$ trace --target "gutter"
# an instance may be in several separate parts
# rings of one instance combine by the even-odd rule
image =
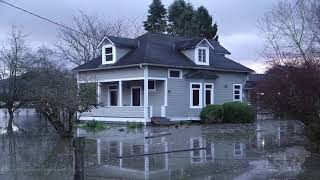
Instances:
[[[119,66],[115,66],[100,68],[91,69],[77,70],[73,70],[71,71],[80,72],[93,71],[97,71],[109,69],[127,68],[128,67],[135,67],[139,66],[141,68],[143,66],[147,65],[149,66],[164,67],[178,68],[185,69],[205,70],[219,71],[226,72],[235,72],[246,73],[250,73],[254,72],[253,70],[251,71],[232,70],[219,69],[213,68],[197,67],[193,67],[177,66],[167,65],[163,65],[148,63],[142,63],[138,64],[128,65]]]

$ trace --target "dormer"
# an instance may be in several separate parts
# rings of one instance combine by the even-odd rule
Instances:
[[[119,37],[107,36],[103,38],[103,40],[99,43],[98,47],[101,48],[101,53],[102,57],[101,62],[102,60],[102,64],[113,64],[116,62],[133,49],[135,49],[138,45],[137,40],[133,39]]]
[[[116,62],[116,58],[117,57],[116,50],[116,49],[115,45],[109,44],[107,44],[102,46],[102,64],[112,64]]]
[[[197,38],[198,39],[191,39],[187,40],[179,41],[175,43],[175,48],[186,56],[197,65],[204,65],[209,66],[210,64],[210,55],[210,51],[217,54],[230,54],[227,50],[222,47],[219,43],[214,40],[209,40],[205,38],[201,39]]]

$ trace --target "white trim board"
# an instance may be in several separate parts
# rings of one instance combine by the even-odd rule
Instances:
[[[171,79],[182,79],[183,78],[183,74],[182,69],[177,69],[169,68],[168,71],[168,76],[167,77]],[[170,77],[170,71],[179,71],[180,72],[180,76],[178,77]]]
[[[193,109],[199,109],[203,107],[203,83],[195,82],[190,82],[190,93],[189,95],[190,103],[189,107]],[[193,89],[198,89],[199,91],[199,106],[193,106]],[[198,88],[192,88],[192,85],[200,85],[200,87]]]
[[[112,41],[106,36],[104,36],[104,37],[99,43],[97,47],[98,49],[102,43],[102,41],[103,43],[106,38],[111,44],[115,46],[115,43]]]
[[[87,116],[84,116],[80,117],[80,120],[88,121],[92,120],[101,121],[118,122],[145,122],[143,117],[141,118],[130,118],[114,117],[101,117]]]
[[[144,77],[137,77],[133,78],[124,78],[112,79],[108,79],[96,81],[80,81],[77,83],[83,83],[98,82],[110,82],[125,81],[141,80],[144,80]],[[163,81],[167,80],[167,78],[153,77],[148,77],[148,80],[163,80]]]

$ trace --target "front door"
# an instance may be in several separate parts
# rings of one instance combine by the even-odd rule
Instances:
[[[137,87],[136,88],[132,88],[132,106],[141,106],[141,88]]]

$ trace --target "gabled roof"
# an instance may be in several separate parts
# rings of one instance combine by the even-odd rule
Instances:
[[[162,34],[158,33],[152,33],[148,32],[143,35],[136,38],[137,39],[120,38],[112,37],[108,39],[114,43],[121,47],[126,46],[131,43],[131,45],[137,44],[133,49],[113,64],[103,65],[101,60],[101,56],[94,59],[74,69],[76,71],[98,70],[102,69],[128,66],[141,65],[147,65],[164,66],[180,68],[206,69],[213,70],[231,71],[248,72],[253,72],[252,70],[232,60],[225,57],[224,54],[228,54],[226,49],[225,49],[217,42],[210,42],[214,47],[215,51],[210,51],[210,66],[205,66],[197,65],[176,48],[177,45],[190,44],[200,43],[203,39],[194,39],[171,35]]]
[[[117,47],[132,48],[136,48],[138,45],[138,41],[135,39],[126,38],[122,37],[109,36],[105,36],[101,41],[98,46],[100,46],[103,42],[107,40],[109,41]]]
[[[223,54],[231,54],[230,52],[220,45],[217,41],[212,39],[208,40],[205,38],[197,38],[195,39],[191,39],[179,41],[178,40],[175,44],[176,49],[179,50],[192,49],[197,47],[201,42],[206,41],[213,48],[216,53]]]

